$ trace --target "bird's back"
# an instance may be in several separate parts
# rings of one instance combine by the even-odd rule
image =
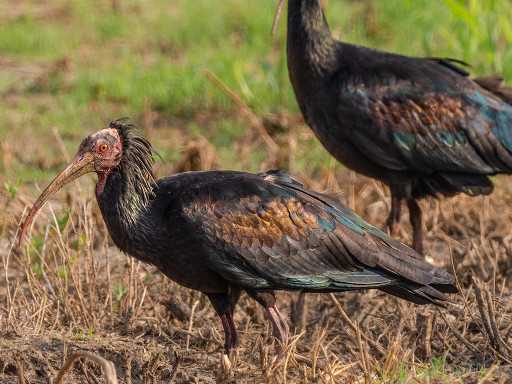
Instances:
[[[442,292],[454,292],[453,279],[448,273],[426,262],[414,251],[365,222],[352,211],[327,196],[305,189],[282,171],[256,175],[236,172],[200,172],[177,175],[158,181],[160,193],[171,190],[175,197],[169,211],[171,227],[187,228],[189,246],[181,242],[180,247],[190,260],[194,257],[201,259],[201,263],[229,283],[247,289],[280,289],[325,292],[393,286],[411,301],[422,302],[449,300]],[[203,254],[199,254],[198,243]]]

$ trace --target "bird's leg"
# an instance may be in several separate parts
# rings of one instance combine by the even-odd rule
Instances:
[[[281,315],[276,305],[275,300],[274,292],[271,290],[257,290],[259,291],[249,289],[245,291],[259,303],[264,307],[272,323],[273,329],[273,335],[282,345],[286,345],[288,340],[288,333],[289,329],[285,319]],[[277,346],[278,355],[282,356],[283,352],[281,346]]]
[[[220,316],[221,321],[224,329],[225,335],[225,353],[228,357],[232,366],[235,366],[238,358],[238,350],[240,343],[237,331],[231,313],[227,313]]]
[[[387,220],[387,224],[389,228],[391,237],[397,237],[400,227],[400,223],[402,214],[402,199],[392,196],[391,201],[391,210]]]
[[[287,345],[288,339],[288,333],[289,329],[288,325],[285,320],[280,313],[276,305],[265,309],[272,323],[273,329],[273,334],[276,339],[283,345]],[[278,353],[280,356],[284,353],[281,345],[278,348]]]
[[[217,382],[223,382],[233,377],[233,368],[235,368],[238,358],[239,338],[232,317],[232,312],[221,314],[220,317],[225,334],[225,340],[224,353],[221,358],[221,369],[218,373]]]
[[[302,332],[306,325],[307,309],[307,298],[306,293],[301,291],[298,295],[292,295],[290,303],[290,318],[292,326],[294,333],[298,333]]]
[[[423,254],[422,247],[422,213],[421,208],[415,199],[411,198],[407,198],[407,205],[409,210],[410,222],[412,226],[413,230],[413,241],[412,248],[417,252],[422,255]]]
[[[236,328],[233,319],[233,311],[240,295],[241,291],[238,287],[229,287],[227,293],[206,293],[215,310],[220,317],[225,334],[225,355],[222,360],[223,365],[230,365],[225,367],[224,367],[226,371],[235,366],[238,356],[238,350],[240,342]],[[227,364],[224,364],[225,357],[228,361]]]

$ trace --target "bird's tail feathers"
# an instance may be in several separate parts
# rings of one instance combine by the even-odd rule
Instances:
[[[396,275],[403,277],[413,283],[421,285],[442,286],[454,284],[454,279],[452,275],[444,270],[429,263],[420,255],[411,248],[392,238],[378,236],[372,233],[371,236],[381,250],[378,266]]]
[[[378,288],[382,291],[417,304],[433,304],[442,307],[446,307],[445,303],[449,303],[458,306],[457,303],[446,295],[443,293],[457,293],[458,291],[455,286],[450,284],[446,285],[435,285],[435,287],[427,285],[423,286],[406,282],[399,283],[401,284],[387,286]]]
[[[436,177],[427,178],[423,178],[421,187],[419,189],[422,193],[412,193],[418,198],[427,195],[436,196],[437,193],[450,197],[460,192],[462,192],[471,196],[486,195],[490,194],[493,190],[493,186],[492,182],[487,175],[481,174],[449,173],[439,173],[434,176]]]

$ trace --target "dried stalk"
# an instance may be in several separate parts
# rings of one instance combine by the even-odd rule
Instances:
[[[285,0],[280,0],[280,1],[276,10],[276,11],[273,23],[271,30],[271,35],[274,35],[277,25]]]
[[[478,279],[473,278],[475,293],[479,311],[481,315],[483,324],[489,340],[493,348],[506,359],[510,358],[508,353],[509,347],[505,344],[500,335],[494,318],[494,311],[489,291],[486,289],[483,294],[481,289],[478,283]]]
[[[16,373],[20,384],[26,384],[26,381],[24,375],[24,371],[23,366],[20,362],[16,362]]]
[[[449,328],[458,340],[464,344],[472,353],[478,353],[478,351],[450,324],[442,311],[438,309],[438,313],[440,314],[443,319],[445,323]]]
[[[102,368],[108,384],[118,384],[116,372],[114,364],[110,361],[103,358],[97,355],[87,351],[77,351],[72,354],[68,359],[64,365],[59,371],[57,377],[54,382],[54,384],[59,384],[61,383],[66,372],[72,368],[77,359],[82,357],[91,359],[95,362]]]
[[[343,309],[333,293],[329,293],[329,297],[334,304],[338,310],[342,318],[349,326],[354,332],[358,332],[358,328],[351,320]],[[380,356],[386,356],[387,352],[380,344],[367,337],[364,333],[361,333],[361,337],[366,341],[382,355]]]
[[[186,351],[189,351],[190,336],[192,329],[193,325],[193,321],[194,315],[196,308],[199,304],[200,303],[198,299],[197,301],[195,301],[191,309],[189,322],[188,327],[188,331],[186,341]]]
[[[266,146],[267,152],[267,159],[265,162],[265,167],[277,165],[275,164],[279,148],[278,146],[268,134],[258,117],[254,113],[240,98],[237,94],[233,92],[215,75],[210,70],[205,70],[204,74],[227,95],[232,99],[240,113],[248,119],[250,124],[253,128],[257,129]]]

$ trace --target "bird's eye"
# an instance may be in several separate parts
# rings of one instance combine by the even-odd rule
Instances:
[[[104,152],[108,150],[109,146],[106,144],[102,144],[99,146],[99,150],[102,152]]]

